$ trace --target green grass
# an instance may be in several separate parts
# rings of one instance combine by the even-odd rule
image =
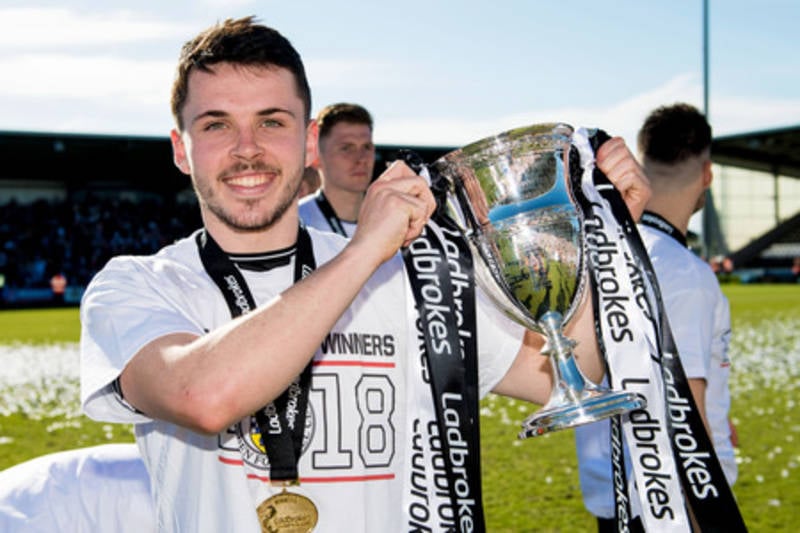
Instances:
[[[30,344],[45,344],[65,342],[79,342],[80,328],[79,314],[77,308],[66,308],[19,310],[10,310],[0,311],[0,345],[18,342]]]
[[[733,490],[751,532],[794,531],[800,528],[800,420],[796,408],[800,368],[800,285],[723,285],[731,303],[734,331],[732,349],[734,395],[731,415],[739,430],[739,478]],[[493,532],[552,531],[594,531],[594,521],[582,505],[572,433],[568,430],[519,442],[516,437],[521,421],[532,412],[532,406],[492,395],[482,401],[482,443],[484,478],[484,497],[488,529]],[[43,405],[4,415],[4,406],[0,402],[0,469],[48,452],[108,442],[133,441],[130,426],[95,423],[73,409],[59,409],[65,403],[77,404],[77,383],[70,389],[49,392],[48,397],[30,400]],[[0,344],[29,343],[43,346],[57,342],[77,342],[79,329],[77,309],[0,311]]]
[[[36,456],[63,450],[109,442],[133,442],[133,435],[131,426],[97,423],[78,413],[78,378],[66,382],[46,380],[33,386],[17,390],[11,399],[0,390],[0,470]],[[79,314],[77,308],[9,310],[0,311],[0,345],[11,345],[18,344],[40,346],[78,342],[80,333]]]
[[[795,410],[800,376],[800,285],[723,285],[723,290],[730,300],[734,333],[731,353],[733,361],[731,416],[736,424],[739,437],[739,477],[733,489],[750,532],[797,531],[800,527],[800,417]],[[574,437],[569,430],[517,443],[514,436],[522,420],[533,411],[521,402],[491,396],[483,401],[484,408],[491,405],[492,417],[482,416],[481,421],[484,480],[484,496],[488,530],[494,532],[549,531],[595,531],[595,521],[582,505],[575,455]]]
[[[754,325],[763,321],[785,316],[796,316],[800,307],[800,284],[792,285],[788,284],[758,285],[722,284],[722,288],[730,303],[732,319],[741,323]]]
[[[54,452],[112,442],[134,442],[132,428],[126,425],[98,423],[83,417],[50,417],[38,418],[19,413],[15,413],[7,416],[0,416],[0,437],[8,444],[0,445],[0,470],[28,459]]]

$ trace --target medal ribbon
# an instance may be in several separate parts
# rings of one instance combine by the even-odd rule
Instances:
[[[593,150],[586,130],[578,130],[573,138],[585,167],[580,189],[586,217],[587,242],[596,298],[596,321],[608,359],[610,384],[642,393],[648,400],[647,408],[632,412],[623,419],[624,434],[631,456],[646,530],[687,531],[689,527],[683,497],[688,502],[702,531],[746,531],[744,523],[692,397],[667,320],[654,270],[634,223],[619,193],[602,174],[594,169]],[[608,310],[624,307],[630,324],[629,343],[623,343],[619,332],[607,327]],[[619,531],[627,530],[627,525],[621,518],[620,510],[627,507],[627,497],[614,487]],[[593,140],[595,149],[608,136],[599,131]],[[614,468],[615,480],[625,467],[617,464]],[[615,273],[613,284],[603,274],[609,270]],[[621,287],[620,295],[616,294],[609,287]],[[651,363],[642,356],[649,352]]]
[[[270,466],[270,479],[278,481],[298,481],[297,463],[301,454],[311,377],[311,360],[303,371],[277,399],[254,414]],[[233,319],[255,309],[256,303],[243,275],[206,230],[197,234],[196,241],[204,268],[223,294]],[[297,252],[294,269],[294,283],[307,276],[316,268],[311,240],[304,227],[300,226],[298,232]]]
[[[659,215],[649,211],[645,211],[642,216],[639,223],[646,226],[656,229],[668,235],[678,242],[684,247],[688,246],[687,240],[684,234],[676,228],[668,221]]]
[[[425,354],[429,371],[439,437],[448,480],[448,487],[455,525],[459,531],[485,531],[482,503],[478,404],[479,398],[474,281],[471,255],[466,241],[455,223],[446,213],[446,184],[413,152],[401,150],[398,154],[412,169],[428,178],[437,199],[437,209],[420,236],[402,252],[425,339]]]
[[[348,236],[338,216],[335,212],[321,189],[319,189],[315,196],[315,200],[320,210],[326,219],[333,232],[348,238]]]

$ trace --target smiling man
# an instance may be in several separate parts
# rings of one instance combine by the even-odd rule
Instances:
[[[322,183],[320,190],[300,201],[299,210],[301,219],[309,226],[351,237],[355,231],[357,218],[366,190],[372,179],[376,152],[372,137],[373,131],[373,121],[369,112],[360,105],[348,103],[337,103],[325,107],[316,115],[319,134],[319,156],[315,165],[320,172]]]
[[[176,126],[171,135],[175,164],[192,179],[205,227],[150,256],[114,257],[91,282],[81,304],[81,400],[84,411],[94,419],[132,424],[150,478],[158,531],[220,532],[293,531],[406,531],[425,520],[428,531],[482,530],[479,474],[463,482],[461,461],[479,466],[476,445],[445,460],[454,475],[441,473],[440,426],[454,418],[437,416],[428,363],[419,353],[418,313],[409,284],[410,275],[398,251],[421,236],[436,205],[426,181],[401,162],[393,163],[368,189],[361,205],[357,230],[350,239],[300,225],[296,199],[304,169],[316,156],[317,125],[310,117],[310,90],[299,54],[281,34],[248,18],[220,22],[186,43],[181,53],[171,101]],[[464,366],[459,348],[445,362],[465,396],[496,392],[543,404],[549,398],[551,375],[548,361],[517,327],[481,298],[461,299],[474,308],[475,366],[468,390],[457,371]],[[598,164],[615,184],[621,184],[632,211],[639,213],[650,192],[645,176],[620,137],[606,142],[598,153]],[[578,340],[582,368],[591,374],[601,371],[587,304],[568,333]],[[457,429],[473,431],[477,411],[461,418]],[[448,411],[455,400],[460,394],[447,392]],[[443,475],[452,490],[441,491]]]

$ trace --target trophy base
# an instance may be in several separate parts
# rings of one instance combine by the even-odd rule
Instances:
[[[528,418],[523,424],[523,429],[519,434],[520,439],[538,436],[561,429],[565,429],[596,421],[633,410],[643,408],[646,404],[646,400],[641,395],[632,392],[616,391],[593,387],[582,390],[577,401],[563,399],[559,401],[551,400],[548,404]]]

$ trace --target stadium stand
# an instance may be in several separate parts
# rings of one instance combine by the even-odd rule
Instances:
[[[168,138],[27,132],[0,132],[0,151],[4,164],[0,171],[0,307],[74,305],[78,303],[84,286],[112,255],[151,253],[168,243],[189,233],[201,225],[188,179],[172,165],[171,147]],[[800,127],[717,138],[713,142],[712,157],[716,163],[800,178]],[[758,274],[791,272],[793,256],[800,248],[800,213],[740,250],[730,252],[736,267]],[[394,157],[400,146],[378,145],[375,173],[379,174]],[[409,146],[429,162],[450,151],[452,147],[429,147]],[[55,295],[51,287],[51,278],[60,274],[67,280],[62,298]]]

